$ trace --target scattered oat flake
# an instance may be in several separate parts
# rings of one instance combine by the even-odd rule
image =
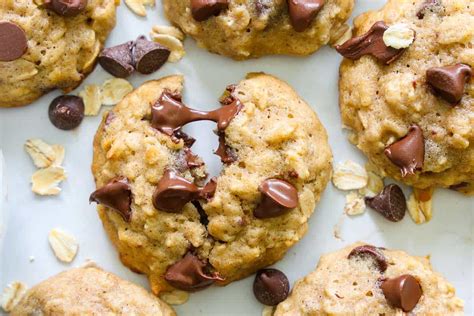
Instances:
[[[61,181],[65,180],[67,178],[66,173],[64,168],[57,166],[52,166],[38,170],[31,176],[32,187],[32,191],[37,194],[42,195],[56,195],[61,192],[61,188],[58,187]]]
[[[51,247],[55,255],[60,261],[68,263],[72,261],[75,257],[77,253],[78,249],[78,244],[75,238],[71,235],[65,232],[60,229],[55,228],[50,231],[48,238]]]
[[[365,211],[366,207],[365,202],[363,196],[362,196],[355,192],[350,192],[346,197],[346,201],[345,205],[344,210],[346,214],[351,216],[363,214]]]
[[[187,302],[189,298],[189,293],[185,291],[177,290],[173,290],[175,291],[160,293],[160,298],[165,302],[171,305],[181,305]]]
[[[413,42],[415,38],[415,31],[405,24],[399,23],[400,24],[395,24],[391,26],[384,32],[383,36],[383,40],[386,46],[392,47],[396,49],[400,49],[409,47]]]
[[[359,193],[364,196],[367,197],[373,197],[380,193],[383,190],[384,186],[383,178],[371,171],[367,170],[367,168],[366,168],[368,176],[368,181],[367,185],[363,188],[359,189]]]
[[[106,80],[101,87],[101,93],[100,91],[101,101],[101,105],[114,105],[118,103],[129,93],[133,91],[133,87],[127,80],[119,78],[111,78],[113,79]]]
[[[180,60],[184,57],[185,53],[184,47],[182,42],[178,39],[177,38],[167,34],[159,34],[152,32],[151,34],[151,38],[156,42],[164,46],[170,50],[170,55],[168,59],[169,62],[176,62]]]
[[[30,139],[26,141],[24,147],[25,149],[32,159],[36,167],[40,168],[44,168],[48,167],[52,165],[60,165],[64,158],[64,147],[60,145],[50,145],[40,139]]]
[[[272,316],[274,314],[275,308],[274,306],[264,306],[263,310],[262,311],[262,316]]]
[[[14,281],[4,288],[1,299],[1,306],[5,312],[11,312],[25,294],[27,290],[27,286],[23,283],[18,281]]]
[[[94,116],[98,115],[99,112],[102,104],[101,103],[101,96],[100,94],[101,90],[99,86],[95,85],[86,85],[83,91],[80,92],[79,95],[83,100],[85,108],[85,110],[84,114],[87,116]]]
[[[131,11],[140,16],[144,17],[147,15],[146,11],[145,6],[154,7],[155,5],[155,0],[125,0],[126,5],[128,6]]]
[[[348,160],[343,163],[338,164],[335,169],[332,178],[333,183],[338,189],[343,190],[351,190],[360,189],[366,186],[368,181],[368,175],[365,169],[360,165],[352,161]]]
[[[161,25],[156,25],[152,27],[152,35],[153,33],[160,34],[164,34],[172,36],[176,38],[182,42],[185,38],[185,34],[178,28],[173,26]]]
[[[432,216],[432,197],[434,190],[433,188],[425,189],[426,190],[418,189],[414,188],[414,192],[410,196],[407,203],[408,210],[411,217],[416,224],[422,224],[431,220]]]

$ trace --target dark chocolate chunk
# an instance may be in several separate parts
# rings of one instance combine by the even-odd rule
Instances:
[[[177,130],[179,131],[174,132],[173,137],[177,139],[179,141],[181,138],[183,141],[185,146],[189,148],[194,144],[196,140],[192,137],[187,134],[181,130]]]
[[[18,59],[24,55],[27,50],[28,44],[25,32],[21,27],[11,22],[6,21],[2,21],[0,24],[0,61],[12,61]]]
[[[181,212],[184,206],[189,202],[198,199],[200,190],[195,184],[184,178],[176,174],[174,171],[166,170],[163,176],[158,183],[152,198],[153,204],[157,210],[173,213]]]
[[[258,301],[265,305],[271,306],[275,306],[286,299],[288,296],[290,288],[289,282],[285,274],[279,270],[275,269],[262,269],[257,272],[253,285],[253,290],[254,294]]]
[[[306,30],[311,24],[313,20],[322,8],[326,0],[287,0],[288,9],[291,23],[296,32],[302,32]]]
[[[82,98],[76,96],[68,95],[59,96],[52,101],[49,107],[48,113],[51,123],[58,128],[64,130],[70,130],[78,127],[81,123],[84,117],[84,113],[85,107]]]
[[[76,16],[84,11],[87,6],[88,0],[45,0],[44,7],[48,9],[53,11],[59,15],[63,16],[70,17]]]
[[[415,308],[423,293],[421,286],[416,278],[409,274],[405,274],[400,276],[396,278],[383,280],[381,284],[381,288],[386,299],[389,304],[394,307],[402,309],[405,312],[410,312]]]
[[[384,187],[383,191],[376,196],[371,198],[367,197],[365,199],[367,205],[382,215],[389,220],[395,222],[402,220],[405,215],[407,207],[406,200],[402,190],[398,185],[394,184],[390,184]]]
[[[99,63],[102,67],[105,70],[114,76],[120,78],[125,78],[129,76],[133,73],[134,69],[132,54],[133,43],[134,42],[130,41],[123,44],[103,49],[98,58]]]
[[[376,247],[369,245],[362,245],[364,246],[359,246],[353,249],[348,256],[348,259],[357,258],[370,258],[375,263],[377,267],[380,272],[385,272],[388,266],[387,260],[382,252]]]
[[[350,39],[341,45],[336,46],[336,50],[342,55],[347,58],[354,60],[358,59],[365,55],[372,55],[378,60],[386,64],[389,64],[398,58],[403,53],[404,49],[397,49],[386,46],[383,40],[383,34],[389,28],[382,20],[374,24],[368,32],[363,35],[356,37]]]
[[[454,65],[442,67],[435,67],[428,69],[426,74],[427,78],[427,83],[431,85],[434,88],[435,92],[448,102],[454,105],[460,102],[464,93],[466,80],[467,82],[472,75],[472,71],[471,67],[465,64],[459,63]]]
[[[237,156],[235,152],[228,146],[226,145],[225,138],[225,134],[223,133],[218,133],[219,139],[219,144],[218,148],[214,152],[214,154],[218,155],[220,158],[222,163],[227,164],[233,163],[233,162],[237,161]]]
[[[201,290],[211,285],[216,281],[223,281],[224,279],[220,277],[217,272],[209,273],[210,266],[207,262],[188,252],[182,259],[170,266],[168,268],[164,276],[165,280],[175,288],[186,291],[196,291]]]
[[[416,170],[421,170],[423,166],[425,149],[424,138],[422,129],[417,125],[412,125],[409,129],[407,135],[387,147],[384,152],[385,154],[390,160],[392,162],[399,167],[402,177],[414,174]]]
[[[262,194],[261,202],[253,212],[254,216],[261,219],[268,218],[277,217],[298,206],[298,192],[293,185],[283,180],[277,179],[267,179],[260,184],[259,190]]]
[[[125,221],[130,222],[132,214],[131,206],[132,198],[132,194],[131,187],[127,179],[123,177],[118,177],[113,179],[108,183],[104,186],[98,189],[90,195],[89,202],[95,202],[103,205],[107,207],[111,208],[116,211],[122,216]]]
[[[441,4],[440,0],[425,0],[424,2],[419,9],[416,15],[419,19],[423,19],[427,11],[433,11],[433,9],[440,6]]]
[[[220,12],[227,9],[229,4],[229,0],[191,0],[191,9],[192,15],[195,20],[200,22],[204,21],[213,16],[217,16]]]
[[[135,42],[132,55],[133,57],[135,68],[139,73],[144,74],[150,74],[156,71],[162,67],[166,62],[170,54],[170,50],[167,48],[155,42],[147,40],[145,36],[140,36]]]

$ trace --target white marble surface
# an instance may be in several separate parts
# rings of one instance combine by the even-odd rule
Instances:
[[[7,228],[0,260],[0,288],[14,280],[20,280],[32,285],[60,271],[92,259],[105,268],[125,278],[147,286],[145,277],[134,273],[122,266],[113,247],[106,237],[93,205],[88,205],[88,196],[94,189],[90,168],[93,136],[101,117],[88,117],[77,130],[70,132],[58,131],[48,120],[47,109],[50,102],[60,92],[52,92],[28,107],[17,109],[0,109],[0,147],[4,153],[8,198],[6,203],[0,203],[2,214]],[[329,185],[311,220],[308,233],[276,266],[287,274],[292,283],[312,270],[322,253],[335,250],[355,241],[361,240],[385,247],[403,249],[414,255],[431,255],[434,268],[448,278],[456,286],[458,295],[466,301],[466,314],[473,314],[473,200],[448,190],[435,191],[434,220],[424,225],[416,226],[408,215],[402,222],[395,224],[387,221],[369,209],[363,216],[351,218],[343,216],[344,194]],[[198,49],[190,37],[186,42],[187,56],[177,64],[170,63],[150,77],[134,75],[131,80],[135,86],[146,80],[180,72],[186,76],[184,100],[195,107],[206,109],[217,107],[217,98],[227,84],[239,81],[247,72],[264,71],[277,76],[291,84],[314,109],[327,128],[336,163],[350,158],[363,164],[365,159],[347,140],[341,128],[337,98],[338,66],[341,58],[333,49],[325,48],[308,58],[269,57],[243,62],[236,62]],[[188,303],[176,308],[180,315],[260,315],[262,307],[254,298],[250,287],[254,278],[250,277],[223,288],[213,288],[194,294]],[[23,148],[25,140],[33,137],[64,145],[66,149],[65,167],[69,177],[62,185],[63,191],[58,197],[37,197],[30,191],[29,179],[35,168]],[[166,24],[159,3],[146,19],[135,17],[123,3],[118,12],[118,25],[108,41],[108,45],[114,45],[147,33],[153,24]],[[62,264],[53,256],[47,241],[47,234],[53,227],[60,227],[76,236],[80,243],[79,255],[71,265]],[[186,130],[199,137],[194,150],[202,156],[209,165],[212,173],[216,174],[220,167],[219,160],[211,153],[218,143],[209,126],[203,131],[203,122],[190,124]],[[379,8],[384,1],[358,0],[354,16],[366,10]],[[85,83],[101,83],[110,76],[98,67]],[[334,228],[339,222],[342,240],[334,238]],[[34,256],[35,260],[30,263],[29,256]]]

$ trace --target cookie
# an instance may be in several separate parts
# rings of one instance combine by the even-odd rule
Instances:
[[[350,139],[381,172],[416,188],[442,187],[454,189],[469,195],[474,194],[474,82],[471,78],[474,65],[474,9],[470,0],[444,1],[426,1],[390,0],[381,10],[364,13],[355,20],[354,37],[336,49],[346,57],[340,66],[340,109],[344,125],[350,129]]]
[[[263,74],[249,74],[244,81],[228,87],[220,100],[221,108],[208,112],[191,109],[182,103],[183,76],[172,76],[146,83],[130,94],[104,117],[95,137],[92,169],[98,189],[91,196],[91,201],[99,202],[98,211],[106,230],[119,252],[122,262],[133,270],[147,275],[154,293],[178,289],[192,291],[202,289],[214,283],[224,285],[247,276],[281,259],[287,250],[303,236],[307,229],[307,223],[330,177],[332,158],[325,130],[312,110],[287,84],[274,77]],[[208,180],[204,162],[190,151],[193,139],[180,130],[188,122],[203,119],[215,121],[220,144],[214,152],[222,158],[223,167],[219,177]]]
[[[118,315],[153,315],[172,316],[176,315],[172,308],[165,303],[142,288],[101,269],[93,264],[87,264],[86,266],[65,271],[42,282],[30,289],[11,312],[11,316],[20,315]]]
[[[5,45],[0,48],[0,93],[2,97],[0,101],[0,107],[10,107],[26,105],[31,103],[44,94],[56,88],[61,89],[66,93],[76,88],[94,68],[98,56],[109,33],[115,25],[115,10],[119,2],[115,0],[86,0],[70,1],[48,0],[43,1],[25,0],[8,0],[0,5],[0,37]]]
[[[296,282],[289,297],[277,306],[274,316],[291,315],[401,315],[406,313],[416,315],[463,315],[463,301],[455,296],[455,289],[440,275],[432,270],[428,257],[413,257],[402,251],[380,248],[360,243],[356,243],[336,252],[330,253],[322,256],[315,270],[305,277]]]
[[[354,4],[354,0],[249,0],[245,1],[225,0],[202,1],[198,0],[162,0],[166,16],[174,24],[178,26],[186,33],[195,38],[199,45],[214,53],[231,57],[240,60],[274,54],[297,55],[308,55],[314,52],[322,46],[336,41],[349,29],[345,23],[350,16]]]

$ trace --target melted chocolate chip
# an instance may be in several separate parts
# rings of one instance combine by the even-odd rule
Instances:
[[[402,220],[405,215],[407,207],[406,199],[401,189],[398,185],[394,184],[390,184],[385,186],[382,192],[375,196],[371,198],[367,197],[365,199],[367,205],[382,215],[389,220],[395,222]]]
[[[284,273],[276,269],[262,269],[257,272],[253,285],[253,291],[256,298],[263,304],[270,306],[275,306],[286,299],[288,296],[290,287],[288,279]]]
[[[118,177],[113,179],[108,183],[104,186],[98,189],[90,195],[89,201],[98,203],[111,208],[116,211],[122,216],[125,221],[130,222],[132,214],[131,205],[132,198],[132,194],[131,187],[127,179],[122,177]]]
[[[44,7],[48,9],[53,11],[59,15],[63,16],[70,17],[76,16],[84,11],[87,6],[88,0],[45,0]]]
[[[217,179],[213,177],[213,178],[210,179],[208,183],[206,183],[204,187],[200,190],[200,197],[205,199],[208,200],[212,199],[212,198],[215,194],[215,192],[217,188]]]
[[[173,171],[167,169],[159,182],[156,188],[152,199],[154,207],[158,210],[173,213],[181,212],[186,203],[198,199],[200,190],[195,184],[184,178],[178,175]]]
[[[58,128],[64,130],[70,130],[78,127],[81,123],[84,117],[84,113],[85,107],[82,98],[76,96],[68,95],[63,95],[54,99],[50,104],[48,112],[49,118],[52,124]]]
[[[404,49],[397,49],[386,46],[383,40],[383,34],[389,28],[382,20],[374,24],[367,33],[361,36],[351,38],[341,45],[336,46],[336,50],[343,56],[352,60],[356,60],[365,55],[372,55],[378,60],[386,64],[389,64],[394,61],[403,53]]]
[[[326,0],[287,0],[288,9],[291,23],[296,32],[302,32],[306,30],[311,24],[313,20],[322,8]]]
[[[133,73],[134,69],[132,54],[133,42],[129,40],[129,42],[119,45],[104,49],[100,54],[98,58],[99,63],[103,68],[105,70],[114,76],[120,78],[125,78],[129,76]]]
[[[229,4],[229,0],[191,0],[191,9],[192,15],[195,20],[200,22],[204,21],[213,16],[217,16],[222,11],[227,9]]]
[[[353,249],[348,256],[348,259],[357,258],[369,258],[373,260],[377,267],[380,272],[385,272],[388,266],[387,261],[384,255],[379,249],[379,248],[369,245],[362,245],[364,246],[359,246]]]
[[[190,148],[185,148],[184,150],[186,163],[189,169],[190,168],[194,168],[199,167],[204,165],[204,162],[196,155],[192,152]]]
[[[472,71],[471,67],[465,64],[458,63],[454,65],[442,67],[435,67],[428,69],[426,74],[427,78],[427,83],[429,84],[434,88],[435,92],[448,102],[452,104],[457,104],[462,98],[464,93],[466,80],[467,82],[472,75]]]
[[[433,9],[440,6],[441,5],[440,0],[425,0],[424,2],[419,9],[416,15],[419,19],[423,19],[427,11],[433,11]]]
[[[261,202],[254,211],[253,213],[255,217],[260,219],[276,217],[284,214],[291,209],[298,207],[298,193],[295,187],[291,184],[283,180],[277,179],[267,179],[260,184],[259,190],[262,194]]]
[[[173,137],[179,142],[180,139],[182,139],[184,143],[185,146],[189,148],[194,144],[196,140],[192,137],[187,134],[181,130],[177,130],[179,131],[174,132]]]
[[[28,45],[26,35],[23,29],[19,26],[11,22],[6,21],[2,21],[0,24],[0,61],[12,61],[18,59],[24,55],[27,50]]]
[[[387,279],[382,281],[381,288],[386,299],[390,305],[397,308],[401,308],[405,312],[410,312],[415,308],[423,293],[421,286],[416,278],[411,275],[407,274],[391,279]]]
[[[152,107],[152,126],[164,133],[171,136],[183,126],[191,122],[205,120],[216,121],[219,132],[225,129],[233,118],[238,114],[243,106],[239,100],[235,100],[231,104],[223,106],[216,110],[207,112],[205,111],[200,111],[189,108],[179,101],[173,98],[168,92],[164,92]]]
[[[421,170],[423,166],[425,149],[423,131],[418,125],[412,125],[409,129],[408,134],[402,138],[387,147],[384,152],[387,157],[396,165],[400,168],[402,177],[414,174],[416,170]]]
[[[207,262],[188,252],[182,259],[170,266],[168,268],[164,276],[165,280],[175,288],[186,291],[196,291],[201,290],[211,285],[216,281],[223,281],[224,279],[219,276],[217,272],[211,273],[207,271],[210,267]]]
[[[233,163],[233,162],[237,161],[237,157],[235,152],[229,147],[226,145],[225,138],[225,134],[223,133],[218,133],[219,139],[219,144],[218,148],[214,152],[214,154],[218,155],[220,158],[222,163],[227,164]]]
[[[155,42],[147,40],[145,36],[140,36],[135,42],[133,53],[133,58],[136,70],[140,73],[145,74],[150,74],[156,71],[162,67],[166,62],[170,54],[170,50],[167,48]]]

